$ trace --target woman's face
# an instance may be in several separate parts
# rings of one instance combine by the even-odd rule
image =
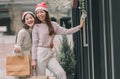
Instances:
[[[46,13],[44,10],[37,10],[36,13],[37,18],[42,22],[45,23]]]
[[[34,17],[30,14],[27,14],[25,17],[25,24],[26,24],[31,28],[32,28],[35,22],[35,21]]]

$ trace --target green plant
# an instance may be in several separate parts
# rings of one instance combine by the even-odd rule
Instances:
[[[73,49],[72,51],[71,46],[68,42],[68,39],[66,35],[63,35],[62,38],[61,43],[61,47],[60,45],[59,51],[61,52],[60,59],[60,63],[66,72],[68,74],[72,74],[70,75],[74,74],[75,70],[75,63]]]

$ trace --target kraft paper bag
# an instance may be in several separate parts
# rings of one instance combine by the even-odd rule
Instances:
[[[11,56],[7,56],[6,59],[6,75],[9,76],[29,76],[30,74],[30,55],[23,55],[19,56],[13,55],[9,55]]]

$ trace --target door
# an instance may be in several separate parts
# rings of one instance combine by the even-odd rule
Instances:
[[[77,61],[76,68],[76,78],[74,79],[120,79],[120,57],[120,52],[119,54],[120,48],[120,26],[120,9],[119,11],[120,4],[119,6],[120,0],[85,0],[85,8],[87,11],[88,18],[87,16],[85,27],[86,27],[85,32],[84,29],[82,29],[80,31],[73,35],[74,43],[74,50],[76,58],[76,63]],[[81,11],[79,8],[80,4],[80,0],[77,2],[79,3],[77,7],[73,7],[72,9],[73,19],[73,24],[74,26],[78,24],[79,24],[79,18]],[[85,41],[84,36],[85,34],[86,39]],[[84,44],[87,44],[87,46],[84,46]]]

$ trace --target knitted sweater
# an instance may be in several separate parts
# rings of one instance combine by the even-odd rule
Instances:
[[[49,32],[49,30],[47,25],[42,23],[34,25],[34,27],[32,33],[32,43],[33,41],[32,46],[32,58],[33,60],[36,59],[37,53],[37,47],[50,47],[50,44],[53,42],[54,38],[55,35],[51,35],[50,37]],[[52,22],[53,27],[55,31],[56,35],[60,35],[71,34],[76,32],[80,30],[80,27],[78,26],[74,27],[70,29],[66,29],[62,27],[58,24],[56,22]]]
[[[16,45],[20,47],[21,51],[31,50],[32,44],[29,30],[27,30],[23,28],[24,29],[22,29],[18,32]]]

